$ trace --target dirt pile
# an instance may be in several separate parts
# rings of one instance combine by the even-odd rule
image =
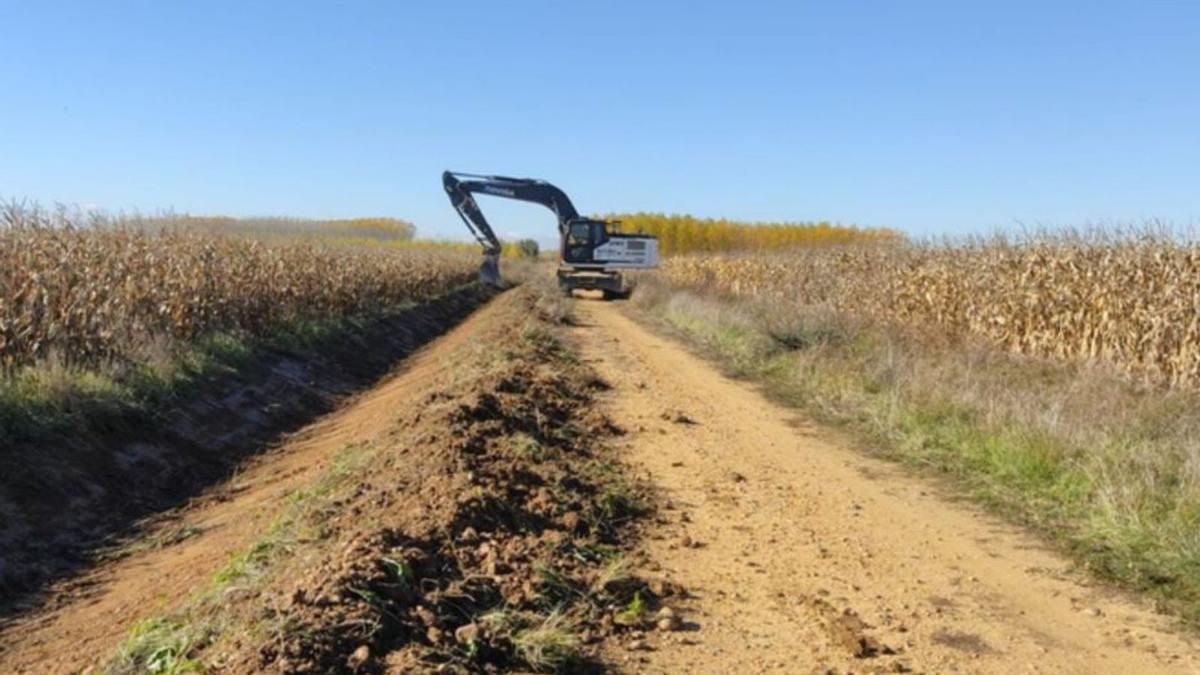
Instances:
[[[498,321],[446,373],[447,386],[426,396],[422,409],[398,412],[397,433],[365,472],[352,497],[334,506],[344,517],[331,524],[333,545],[293,575],[282,575],[254,600],[258,633],[272,636],[265,641],[242,637],[220,658],[232,671],[289,673],[538,670],[597,667],[598,643],[606,636],[652,629],[657,620],[673,631],[679,620],[651,615],[661,602],[648,585],[633,575],[625,557],[650,501],[645,489],[627,480],[603,443],[620,432],[593,404],[593,394],[606,386],[561,345],[534,292],[521,290],[512,299],[506,320]],[[494,345],[498,354],[479,346]]]

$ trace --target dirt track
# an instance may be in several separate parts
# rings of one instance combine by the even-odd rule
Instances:
[[[711,365],[629,319],[620,304],[578,301],[579,325],[569,331],[583,358],[611,387],[599,400],[625,434],[617,442],[624,457],[660,488],[665,502],[645,544],[644,576],[667,580],[689,592],[682,604],[683,631],[619,635],[604,648],[609,661],[632,672],[984,672],[1103,673],[1200,672],[1197,647],[1141,602],[1073,576],[1066,560],[1046,550],[1036,539],[946,496],[945,490],[876,459],[768,401],[748,386],[725,378]],[[420,408],[440,385],[448,355],[501,315],[494,303],[410,360],[402,370],[258,460],[234,481],[190,505],[158,533],[189,531],[193,536],[109,562],[68,587],[48,609],[0,629],[0,672],[74,672],[109,652],[136,621],[179,604],[270,523],[287,492],[311,480],[340,447],[394,431],[398,410]]]
[[[649,556],[662,575],[695,595],[684,613],[695,631],[660,636],[647,651],[613,651],[614,661],[631,660],[631,670],[654,672],[782,672],[1155,673],[1200,672],[1197,646],[1171,631],[1169,622],[1143,603],[1068,574],[1069,562],[1045,549],[1035,538],[950,498],[929,482],[915,479],[773,404],[750,387],[723,377],[709,364],[627,318],[617,304],[580,303],[581,326],[575,331],[584,357],[613,387],[609,401],[614,422],[631,431],[625,442],[628,460],[642,465],[670,501],[660,538],[649,543]]]

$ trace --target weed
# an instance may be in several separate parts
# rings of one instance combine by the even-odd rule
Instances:
[[[213,636],[210,629],[175,622],[162,618],[153,618],[140,623],[133,628],[119,647],[114,658],[102,672],[106,675],[131,675],[145,673],[168,675],[204,672],[204,665],[192,656],[193,652],[206,646]]]
[[[411,590],[415,587],[416,579],[415,574],[410,565],[402,559],[384,557],[381,561],[391,581],[396,584],[407,590]]]
[[[603,593],[611,588],[628,582],[632,577],[632,572],[628,560],[623,557],[618,556],[609,561],[598,573],[592,585],[592,592],[596,594]]]
[[[622,611],[614,617],[614,622],[620,625],[637,627],[641,625],[646,615],[648,609],[640,591],[634,593],[633,597]]]
[[[539,671],[549,671],[560,670],[579,656],[580,640],[571,629],[569,622],[564,615],[558,612],[552,612],[536,625],[514,632],[512,639],[516,655],[532,668]]]
[[[574,582],[551,565],[540,561],[534,566],[537,577],[537,587],[540,595],[548,605],[555,605],[572,601],[581,594]]]

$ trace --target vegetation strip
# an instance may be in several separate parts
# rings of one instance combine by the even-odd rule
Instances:
[[[1085,567],[1103,577],[1151,594],[1162,606],[1194,623],[1200,618],[1200,432],[1195,394],[1143,389],[1104,371],[1008,354],[971,342],[939,340],[818,307],[789,305],[783,312],[776,297],[731,297],[718,292],[723,287],[679,286],[645,277],[633,299],[642,317],[720,361],[730,373],[761,383],[775,400],[801,407],[821,420],[848,428],[891,457],[956,478],[979,501],[1060,541]]]
[[[651,614],[674,589],[638,580],[627,554],[652,501],[645,487],[628,479],[603,442],[619,432],[594,405],[593,392],[606,387],[561,341],[556,323],[566,319],[565,304],[551,290],[522,288],[503,296],[493,322],[460,348],[437,390],[425,392],[413,409],[399,410],[393,431],[368,446],[346,450],[337,466],[301,497],[264,539],[238,556],[183,611],[144,622],[104,667],[109,673],[206,671],[237,672],[362,672],[566,670],[597,668],[598,643],[607,635],[647,630],[656,623]]]

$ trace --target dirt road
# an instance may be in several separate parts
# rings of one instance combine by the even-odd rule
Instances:
[[[576,335],[584,358],[614,387],[607,396],[615,422],[632,432],[625,439],[627,459],[645,469],[669,501],[660,537],[647,544],[652,567],[694,595],[682,608],[692,630],[656,636],[645,649],[612,651],[613,659],[641,672],[778,672],[1157,673],[1200,672],[1197,645],[1171,631],[1171,623],[1143,603],[1071,575],[1067,560],[1046,550],[1035,538],[948,497],[944,490],[868,455],[772,403],[748,386],[723,377],[711,365],[627,318],[618,304],[582,302]]]
[[[631,672],[765,672],[1163,673],[1200,672],[1197,645],[1144,603],[1083,579],[1035,538],[951,497],[948,491],[879,459],[767,400],[750,386],[723,377],[713,366],[630,319],[620,304],[580,301],[568,339],[606,384],[596,384],[599,409],[627,432],[614,440],[622,457],[662,493],[657,521],[638,524],[644,556],[635,573],[685,589],[686,598],[664,594],[685,620],[680,631],[616,631],[599,638],[605,660]],[[439,398],[454,386],[450,363],[468,348],[483,350],[481,329],[510,324],[509,340],[530,310],[503,296],[411,359],[393,375],[252,463],[234,480],[209,492],[150,531],[140,550],[103,564],[57,591],[45,609],[0,626],[0,673],[74,673],[111,653],[137,621],[178,607],[276,519],[290,491],[312,483],[340,449],[379,438],[396,448],[398,470],[371,476],[349,521],[402,530],[438,499],[458,523],[462,486],[483,476],[460,454],[429,462],[430,479],[413,480],[424,453],[444,452],[460,430],[432,413],[418,425],[415,418],[435,408],[503,413],[485,405],[499,389]],[[510,595],[525,597],[529,580],[514,573],[531,567],[527,559],[491,576]],[[540,397],[560,386],[562,365],[521,366],[558,385],[521,388],[520,396]],[[547,491],[526,486],[505,495],[524,495],[528,506],[551,508]],[[521,378],[503,376],[485,387],[503,387],[511,399]],[[515,475],[535,475],[511,458],[504,460]],[[337,561],[360,549],[330,547]],[[477,453],[486,439],[481,436],[463,447]],[[365,541],[354,528],[348,528],[349,544]]]

